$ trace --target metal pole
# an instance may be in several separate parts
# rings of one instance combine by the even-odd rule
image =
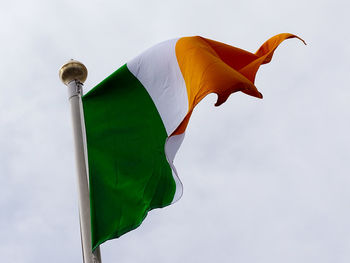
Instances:
[[[77,170],[78,191],[79,199],[79,213],[80,223],[81,239],[83,259],[83,263],[101,263],[101,259],[99,247],[92,252],[91,237],[91,229],[90,208],[89,191],[88,174],[84,137],[85,139],[85,129],[84,120],[82,112],[82,103],[81,99],[83,82],[87,79],[87,69],[83,64],[77,61],[72,60],[61,67],[59,74],[62,81],[68,88],[69,99],[71,107],[72,118],[74,139],[76,164]]]

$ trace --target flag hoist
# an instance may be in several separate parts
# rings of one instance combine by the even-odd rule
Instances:
[[[82,112],[82,88],[87,76],[87,68],[81,63],[71,59],[69,62],[63,65],[59,71],[59,76],[62,81],[68,88],[68,97],[70,102],[71,108],[73,128],[75,149],[75,153],[77,172],[78,191],[79,197],[79,212],[81,237],[83,260],[84,263],[101,263],[101,259],[99,247],[97,247],[92,253],[91,238],[91,230],[90,207],[88,172],[86,158],[87,160],[86,151],[84,118]]]

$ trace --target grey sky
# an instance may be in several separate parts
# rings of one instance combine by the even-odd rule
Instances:
[[[66,88],[58,80],[58,68],[70,58],[78,59],[87,66],[90,74],[84,88],[86,92],[120,66],[147,48],[161,41],[179,36],[200,35],[254,52],[266,40],[277,33],[286,32],[297,34],[307,42],[307,47],[297,40],[287,40],[278,49],[271,63],[262,67],[257,76],[256,85],[265,97],[262,101],[243,94],[233,94],[225,104],[215,109],[215,95],[210,95],[197,107],[190,122],[184,142],[174,162],[184,185],[184,195],[178,203],[164,209],[152,211],[140,228],[102,246],[102,259],[104,263],[154,262],[293,263],[347,263],[350,259],[350,190],[350,165],[349,161],[350,131],[349,87],[348,82],[350,64],[349,1],[279,1],[275,0],[259,1],[102,1],[13,1],[1,2],[0,13],[0,71],[1,77],[0,118],[0,254],[4,262],[81,262],[81,256],[72,132]]]

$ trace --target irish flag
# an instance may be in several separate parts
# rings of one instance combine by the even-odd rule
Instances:
[[[107,240],[116,238],[139,226],[151,209],[164,207],[175,202],[182,196],[182,185],[173,163],[174,157],[182,142],[193,109],[208,93],[216,93],[218,97],[216,107],[225,102],[231,93],[239,91],[258,98],[263,97],[254,84],[255,76],[260,65],[270,62],[274,51],[283,40],[297,36],[285,33],[274,36],[268,40],[254,53],[198,36],[179,38],[163,42],[151,48],[124,65],[104,80],[83,97],[83,105],[86,131],[90,190],[92,237],[92,249]]]

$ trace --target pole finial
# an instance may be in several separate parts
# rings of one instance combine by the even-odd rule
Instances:
[[[72,59],[69,61],[60,68],[59,72],[59,76],[62,82],[66,85],[70,82],[74,80],[76,80],[82,83],[84,83],[87,77],[88,72],[86,67],[85,66],[85,65],[78,61]]]

